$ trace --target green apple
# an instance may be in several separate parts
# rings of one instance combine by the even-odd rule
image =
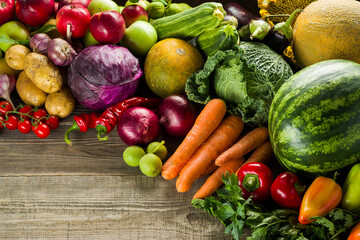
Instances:
[[[125,7],[131,5],[138,5],[142,6],[145,10],[147,10],[150,4],[150,2],[146,0],[142,0],[136,1],[129,0],[125,3]]]
[[[140,57],[145,56],[150,49],[157,41],[158,37],[155,29],[150,23],[145,21],[139,20],[130,25],[126,30],[123,38],[121,41],[121,45],[127,48],[136,56]]]
[[[85,47],[93,45],[99,44],[99,43],[92,35],[89,30],[88,30],[84,37],[83,38],[83,43]]]
[[[22,23],[18,21],[9,21],[0,26],[0,35],[4,35],[9,38],[17,41],[29,39],[31,35],[29,29]],[[5,52],[11,46],[15,44],[13,43],[6,43],[0,42],[0,49]]]
[[[108,11],[112,10],[120,12],[120,9],[117,3],[111,0],[92,0],[88,6],[88,9],[91,15],[92,16],[97,13],[99,12]]]

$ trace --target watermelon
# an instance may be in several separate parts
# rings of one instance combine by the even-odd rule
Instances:
[[[319,176],[329,176],[336,171],[360,161],[360,64],[347,60],[336,59],[323,61],[306,67],[295,74],[284,83],[276,93],[270,108],[268,123],[270,139],[275,155],[279,162],[286,170],[312,178]]]

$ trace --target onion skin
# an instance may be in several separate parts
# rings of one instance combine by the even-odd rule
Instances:
[[[186,97],[179,95],[171,95],[171,96],[164,98],[162,102],[158,105],[158,112],[160,120],[160,123],[164,128],[167,134],[176,137],[185,137],[194,124],[197,116],[195,107]]]
[[[60,38],[56,38],[52,40],[51,41],[48,48],[48,56],[56,66],[66,66],[70,65],[73,60],[77,55],[76,51],[74,49],[66,40]]]
[[[143,107],[134,107],[127,110],[121,115],[119,119],[117,128],[119,136],[124,143],[128,145],[135,145],[144,146],[156,140],[160,133],[160,128],[159,119],[155,113],[151,110]]]
[[[51,41],[51,39],[47,34],[43,33],[38,33],[31,37],[31,38],[29,42],[30,47],[33,51],[34,52],[39,53],[45,55],[47,54],[49,45]]]

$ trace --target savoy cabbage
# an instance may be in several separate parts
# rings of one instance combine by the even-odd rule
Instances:
[[[278,54],[261,42],[244,42],[232,49],[224,51],[218,51],[214,55],[209,56],[203,68],[190,76],[186,82],[186,92],[189,99],[198,103],[205,104],[213,98],[220,98],[226,101],[229,114],[242,116],[244,122],[253,125],[266,125],[269,111],[271,103],[276,92],[279,88],[287,79],[293,75],[293,71],[287,62]]]

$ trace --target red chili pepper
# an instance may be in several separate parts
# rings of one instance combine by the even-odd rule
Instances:
[[[0,104],[0,114],[1,116],[5,116],[8,111],[13,111],[13,107],[12,106],[9,102],[5,101],[1,101]]]
[[[347,239],[348,240],[359,240],[360,238],[360,222],[356,224],[352,229]]]
[[[153,98],[137,97],[133,97],[122,101],[110,107],[102,113],[96,121],[96,126],[95,128],[98,133],[97,136],[100,141],[104,141],[109,138],[106,136],[101,138],[101,134],[109,134],[115,127],[119,117],[124,111],[128,109],[133,107],[140,106],[148,108],[154,108],[158,106],[162,99],[160,98]]]
[[[339,184],[336,183],[334,179],[329,178],[320,176],[314,180],[306,191],[303,198],[300,208],[299,215],[298,219],[301,224],[307,224],[313,222],[313,217],[321,217],[325,215],[335,208],[341,202],[342,196],[342,190]]]
[[[72,144],[68,137],[71,131],[77,130],[81,132],[87,132],[89,128],[95,128],[95,122],[97,118],[98,118],[100,114],[96,112],[91,112],[93,113],[82,113],[79,115],[74,116],[73,123],[73,125],[66,131],[65,136],[65,142],[69,145],[71,146]]]
[[[284,172],[277,176],[277,177],[274,181],[271,186],[271,195],[273,200],[280,206],[286,208],[295,209],[299,209],[302,199],[302,194],[305,190],[305,188],[294,173],[288,172]]]
[[[243,165],[238,171],[237,176],[238,174],[239,185],[242,190],[243,197],[246,199],[252,196],[252,200],[257,203],[261,203],[269,199],[270,195],[270,191],[271,185],[273,181],[273,176],[272,172],[269,167],[264,164],[255,162],[251,162]]]

